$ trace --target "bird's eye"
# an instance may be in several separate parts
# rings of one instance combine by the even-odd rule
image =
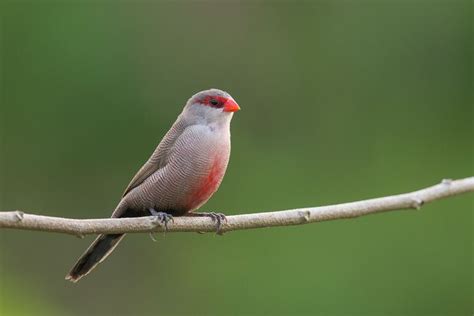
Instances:
[[[215,99],[211,99],[210,102],[211,105],[216,106],[218,105],[218,101]]]

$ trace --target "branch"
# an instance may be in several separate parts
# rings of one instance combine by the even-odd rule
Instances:
[[[468,192],[474,192],[474,177],[457,180],[444,180],[439,184],[420,190],[408,193],[360,201],[327,206],[302,208],[289,210],[227,216],[227,222],[223,223],[222,232],[257,228],[305,224],[330,220],[350,218],[381,212],[406,209],[420,209],[423,204]],[[153,216],[133,218],[95,219],[74,219],[27,214],[21,211],[6,211],[0,213],[0,228],[5,228],[63,233],[71,234],[81,237],[88,234],[113,233],[128,233],[161,232],[165,231],[164,227],[160,226]],[[173,222],[168,223],[167,232],[215,232],[216,226],[209,217],[175,217]]]

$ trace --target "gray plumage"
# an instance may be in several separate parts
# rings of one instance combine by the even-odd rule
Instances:
[[[151,215],[148,210],[152,209],[176,216],[182,216],[194,211],[204,204],[218,188],[221,182],[228,164],[230,153],[230,124],[233,114],[239,107],[231,111],[225,111],[224,104],[212,105],[209,100],[225,100],[236,105],[231,96],[225,92],[217,89],[211,89],[197,93],[189,99],[182,112],[148,160],[133,178],[127,187],[120,202],[111,217],[130,217]],[[124,236],[122,233],[113,235],[100,235],[79,259],[65,279],[75,282],[86,275],[99,263],[103,261],[113,250]]]

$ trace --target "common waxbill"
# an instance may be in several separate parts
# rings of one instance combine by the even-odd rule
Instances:
[[[113,218],[146,216],[153,215],[166,225],[171,216],[210,216],[216,222],[219,231],[221,222],[225,218],[222,214],[193,212],[206,203],[219,186],[226,170],[230,154],[230,123],[234,112],[238,111],[240,107],[228,93],[217,89],[210,89],[195,94],[187,102],[182,112],[157,147],[151,156],[134,177],[126,189],[118,205],[112,215]],[[75,282],[85,276],[109,255],[123,238],[125,234],[105,234],[98,237],[78,260],[65,279]]]

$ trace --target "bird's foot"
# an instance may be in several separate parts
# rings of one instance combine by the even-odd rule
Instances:
[[[167,213],[163,212],[159,212],[152,208],[149,209],[151,215],[155,217],[155,222],[162,226],[164,226],[165,230],[165,233],[168,229],[168,223],[170,222],[174,222],[173,216]]]
[[[223,234],[222,228],[224,222],[225,224],[227,221],[226,215],[222,213],[212,212],[193,212],[188,214],[191,216],[207,217],[211,217],[212,221],[216,223],[216,234],[220,235],[224,235]]]

